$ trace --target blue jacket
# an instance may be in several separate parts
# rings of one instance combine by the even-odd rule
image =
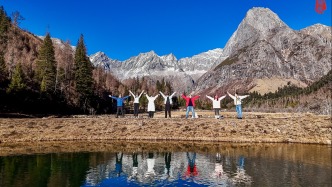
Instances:
[[[123,101],[129,97],[129,96],[122,97],[122,98],[112,96],[110,97],[116,100],[117,100],[117,106],[123,106]]]

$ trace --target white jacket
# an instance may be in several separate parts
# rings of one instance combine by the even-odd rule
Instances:
[[[220,101],[226,97],[226,95],[222,96],[223,97],[218,98],[218,100],[215,99],[207,95],[205,96],[213,102],[213,108],[216,109],[220,109],[221,108],[220,103]]]
[[[155,158],[147,158],[147,166],[148,166],[145,176],[155,175],[154,167],[155,163]]]
[[[234,105],[241,105],[242,103],[242,99],[243,99],[249,96],[250,95],[238,96],[240,95],[234,96],[232,95],[228,93],[228,94],[234,101]]]
[[[139,100],[144,91],[142,91],[140,95],[136,97],[131,91],[129,91],[130,93],[134,98],[134,103],[139,103]]]
[[[171,95],[170,96],[166,96],[160,91],[159,91],[162,96],[164,99],[164,103],[165,105],[167,101],[167,97],[169,97],[170,103],[171,105],[172,103],[172,98],[176,92],[175,92]]]
[[[157,95],[153,97],[151,95],[151,97],[146,94],[146,98],[148,99],[148,110],[146,111],[150,112],[148,111],[153,111],[154,113],[155,109],[155,105],[154,101],[156,100],[159,95]]]

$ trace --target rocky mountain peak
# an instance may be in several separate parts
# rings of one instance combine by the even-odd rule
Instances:
[[[332,40],[332,34],[331,36],[332,31],[332,27],[321,24],[315,24],[300,30],[300,32],[308,35],[319,36],[328,39]]]
[[[137,56],[140,57],[146,57],[144,58],[153,57],[160,57],[154,52],[156,51],[151,50],[151,51],[143,53],[141,53]]]
[[[162,61],[163,61],[166,66],[170,67],[174,67],[175,69],[179,68],[177,66],[177,61],[178,61],[174,54],[170,53],[171,54],[165,55],[160,57]]]
[[[247,12],[245,19],[244,17],[244,19],[241,24],[246,24],[250,25],[259,31],[263,35],[270,30],[275,29],[273,28],[288,26],[279,18],[280,17],[269,9],[269,8],[256,7],[251,9]]]
[[[247,13],[245,17],[239,25],[237,29],[228,41],[224,49],[224,56],[228,56],[234,51],[236,51],[257,41],[258,40],[266,39],[269,34],[274,30],[281,28],[290,29],[278,16],[278,15],[273,12],[267,8],[257,7],[250,9]]]
[[[169,54],[161,56],[161,58],[165,61],[177,61],[177,60],[176,56],[172,53]]]
[[[100,52],[96,52],[95,54],[90,55],[90,61],[94,62],[92,61],[98,61],[104,59],[109,59],[107,55],[103,52],[99,51]]]
[[[223,53],[223,49],[221,48],[215,48],[217,49],[213,49],[206,52],[201,53],[192,57],[193,58],[209,58],[215,60],[216,60],[222,56],[224,56]]]
[[[107,71],[109,71],[113,66],[116,67],[116,65],[121,61],[111,59],[103,52],[100,51],[96,53],[89,56],[89,58],[92,63],[95,67],[101,67],[105,69]]]

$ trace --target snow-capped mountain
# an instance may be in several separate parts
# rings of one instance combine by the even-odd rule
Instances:
[[[219,61],[224,59],[223,53],[223,49],[215,49],[194,56],[190,58],[184,58],[179,60],[172,54],[161,56],[157,55],[154,51],[152,51],[145,53],[141,53],[137,56],[132,57],[124,61],[113,60],[108,57],[102,52],[98,52],[90,56],[90,60],[95,66],[99,66],[103,67],[106,71],[110,71],[117,77],[121,80],[124,80],[130,78],[147,76],[151,77],[155,79],[160,79],[164,78],[172,82],[175,89],[180,88],[180,87],[185,88],[194,86],[194,81],[206,72],[212,67],[216,65]]]
[[[210,69],[217,65],[225,59],[227,58],[223,53],[223,49],[219,48],[211,50],[210,50],[191,57],[183,58],[178,61],[179,67],[189,75],[193,77],[194,80],[196,80]]]
[[[124,61],[119,61],[111,59],[103,52],[98,52],[90,56],[90,61],[96,66],[103,66],[107,70],[109,70],[118,75],[120,79],[125,79],[133,77],[150,76],[148,75],[159,74],[164,71],[168,73],[172,72],[176,74],[180,72],[185,72],[191,75],[200,74],[200,75],[204,73],[212,67],[219,63],[217,62],[227,58],[223,56],[223,49],[214,49],[191,57],[183,58],[179,60],[172,54],[162,56],[158,56],[154,51],[152,51],[145,53],[141,53],[137,56],[132,57]]]
[[[90,61],[92,62],[95,67],[101,67],[105,69],[105,71],[111,71],[112,68],[115,68],[120,65],[120,61],[111,59],[103,52],[100,51],[94,54],[89,56]]]

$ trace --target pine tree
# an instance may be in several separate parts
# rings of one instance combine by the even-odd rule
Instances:
[[[77,47],[75,53],[75,60],[74,58],[75,64],[75,73],[76,91],[79,95],[80,103],[82,104],[87,102],[93,95],[93,79],[92,77],[93,67],[87,55],[86,47],[85,47],[83,35],[81,35],[79,40],[77,44]]]
[[[7,15],[3,7],[1,5],[0,7],[0,52],[4,54],[4,51],[6,51],[8,40],[8,31],[11,25],[10,23],[11,21],[9,17]]]
[[[50,92],[55,90],[56,78],[56,66],[55,53],[52,41],[49,33],[48,33],[45,38],[43,44],[40,49],[37,61],[37,78],[39,82],[41,92],[46,92],[50,93]]]
[[[4,38],[10,26],[11,19],[10,21],[10,19],[7,15],[3,7],[2,5],[0,8],[0,39],[6,39]],[[3,42],[2,40],[1,42]]]
[[[6,81],[7,79],[8,73],[6,65],[3,54],[0,53],[0,83],[2,83]]]
[[[9,86],[7,90],[8,93],[14,92],[18,92],[21,91],[26,88],[26,86],[24,82],[24,75],[21,64],[17,64],[12,78]]]

